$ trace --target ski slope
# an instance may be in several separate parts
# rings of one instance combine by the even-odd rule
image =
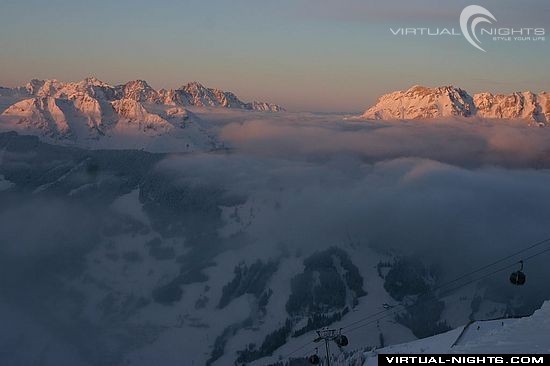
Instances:
[[[391,346],[374,351],[352,356],[348,360],[348,364],[352,364],[360,359],[364,360],[363,365],[378,366],[377,354],[405,354],[409,353],[422,354],[457,354],[470,353],[479,354],[550,353],[550,301],[546,301],[541,308],[529,317],[509,319],[500,319],[485,321],[476,321],[445,333],[407,343]]]

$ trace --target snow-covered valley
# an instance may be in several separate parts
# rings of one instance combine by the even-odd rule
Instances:
[[[477,126],[461,121],[445,121],[440,124],[345,121],[340,116],[281,112],[277,113],[205,106],[176,106],[173,114],[164,104],[137,104],[131,99],[110,101],[113,110],[135,122],[118,122],[100,138],[78,141],[39,134],[23,135],[12,132],[0,133],[0,192],[1,280],[0,321],[6,325],[0,334],[1,358],[9,364],[136,365],[219,365],[240,364],[263,365],[299,364],[315,350],[314,330],[324,326],[345,329],[351,345],[334,355],[345,365],[371,356],[364,351],[412,341],[463,326],[471,320],[532,314],[550,295],[544,279],[549,273],[543,257],[527,262],[528,284],[523,288],[514,288],[504,272],[446,293],[437,290],[438,284],[509,253],[548,234],[546,224],[550,217],[545,198],[550,197],[549,139],[544,130],[504,123]],[[28,105],[32,122],[69,126],[61,98],[43,99]],[[184,117],[181,141],[173,134],[147,133],[147,123],[173,131]],[[418,310],[391,310],[403,304],[412,305],[419,301]],[[511,155],[518,139],[527,142],[524,149]],[[50,113],[44,121],[33,108]],[[365,319],[382,311],[387,317]]]

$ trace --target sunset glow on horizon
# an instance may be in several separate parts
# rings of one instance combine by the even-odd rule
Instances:
[[[460,30],[458,22],[460,11],[472,2],[462,0],[447,4],[432,0],[423,0],[413,5],[403,0],[388,1],[383,4],[373,1],[348,0],[342,1],[285,0],[274,3],[242,0],[232,2],[191,0],[182,2],[166,0],[154,3],[128,0],[87,2],[62,0],[49,1],[47,5],[38,0],[4,1],[0,15],[0,85],[14,87],[34,78],[76,81],[91,75],[112,84],[135,79],[146,79],[154,88],[173,88],[194,80],[209,86],[233,91],[245,99],[269,100],[294,111],[357,112],[371,105],[382,94],[416,85],[436,86],[453,84],[472,92],[487,91],[504,93],[527,90],[541,92],[549,87],[550,42],[502,42],[486,43],[489,53],[476,51],[463,37],[397,37],[390,32],[390,27],[453,27]],[[522,1],[477,1],[491,11],[501,24],[550,28],[550,5],[544,0]]]

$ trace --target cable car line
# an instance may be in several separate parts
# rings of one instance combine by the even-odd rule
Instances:
[[[495,261],[464,274],[450,281],[435,287],[429,291],[420,294],[419,298],[432,292],[440,290],[463,279],[467,278],[475,274],[479,273],[496,265],[542,245],[550,243],[550,238],[548,238],[534,243],[520,250],[510,254]],[[340,328],[340,331],[347,329],[346,334],[374,323],[391,315],[395,315],[399,311],[420,305],[427,300],[423,300],[414,304],[408,305],[399,304],[391,308],[385,309],[348,324]],[[550,247],[541,251],[523,258],[521,261],[510,264],[477,278],[468,281],[452,288],[444,290],[443,294],[447,295],[461,288],[506,270],[518,264],[522,264],[518,272],[522,272],[523,268],[523,263],[533,258],[548,252],[550,252]],[[297,352],[314,343],[314,341],[310,341],[297,348],[284,356],[283,358],[288,358]],[[377,316],[382,315],[364,324],[359,325],[350,329],[349,328]],[[317,350],[316,346],[313,350]],[[399,309],[400,306],[404,309]]]
[[[428,291],[423,292],[419,296],[424,296],[432,292],[440,290],[445,287],[451,284],[455,283],[472,275],[478,273],[495,265],[503,262],[525,252],[548,243],[550,243],[550,238],[548,238],[537,242],[527,247],[506,256],[493,262],[473,270],[443,284],[439,285]],[[385,309],[367,316],[358,320],[348,324],[342,327],[342,330],[375,316],[380,315],[386,312],[393,310],[393,308]],[[525,261],[531,257],[528,257],[524,259]],[[402,305],[396,305],[397,307]]]
[[[479,281],[483,279],[504,271],[520,263],[521,262],[517,262],[498,269],[483,276],[466,282],[450,289],[446,290],[445,291],[444,295],[447,295],[461,288],[471,284]],[[348,333],[361,328],[368,325],[376,322],[389,316],[390,315],[394,315],[399,310],[404,310],[402,309],[395,309],[394,307],[391,312],[364,324],[358,326],[351,329],[347,330],[347,334]],[[550,252],[550,248],[548,248],[539,252],[524,258],[522,261],[525,262],[533,258],[548,252]],[[396,306],[396,308],[399,306],[403,307],[405,309],[412,308],[419,305],[423,303],[423,302],[413,304],[409,305],[401,305]]]

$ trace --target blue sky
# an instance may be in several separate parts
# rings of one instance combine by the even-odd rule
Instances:
[[[473,92],[481,91],[550,90],[550,42],[485,42],[487,54],[476,50],[462,37],[397,37],[390,34],[389,27],[458,27],[460,10],[473,2],[460,0],[447,4],[433,0],[395,0],[382,2],[370,0],[225,0],[151,1],[135,0],[99,1],[37,0],[3,0],[0,13],[0,85],[14,86],[23,84],[31,78],[56,78],[62,80],[79,80],[91,74],[112,84],[138,78],[147,80],[155,87],[175,87],[194,79],[210,86],[231,90],[245,99],[263,99],[281,104],[292,110],[335,111],[360,111],[371,105],[380,94],[418,84],[431,86],[454,84]],[[489,9],[498,20],[498,26],[550,27],[550,3],[546,0],[492,0],[474,2]]]

